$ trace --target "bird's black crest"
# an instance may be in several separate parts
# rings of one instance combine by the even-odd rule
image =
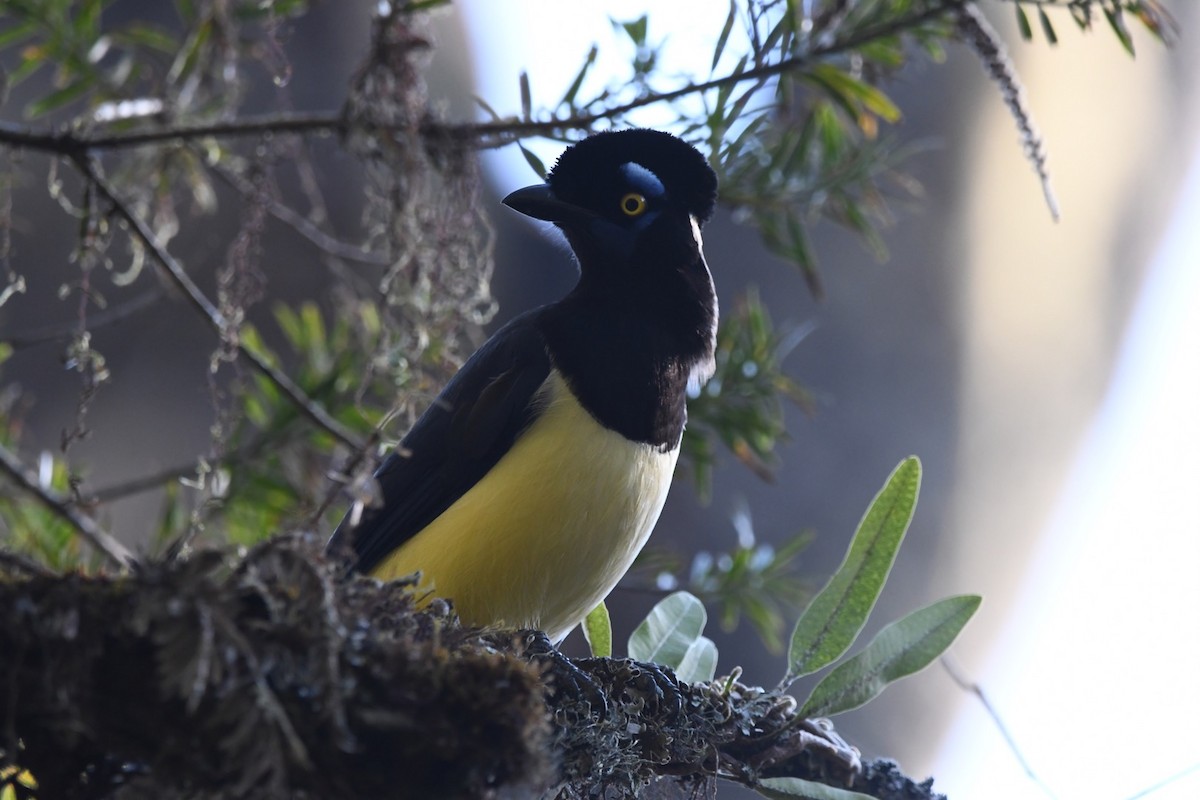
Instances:
[[[706,222],[714,210],[717,192],[717,179],[703,155],[688,143],[666,132],[647,129],[626,129],[595,134],[575,144],[562,153],[548,177],[548,182],[557,197],[568,202],[576,202],[593,194],[600,185],[618,176],[621,165],[631,162],[639,164],[652,172],[662,181],[670,195],[701,222]]]

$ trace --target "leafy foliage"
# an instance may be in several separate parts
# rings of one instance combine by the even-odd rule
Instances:
[[[67,570],[80,565],[83,558],[79,540],[73,527],[50,510],[6,490],[0,494],[0,527],[9,532],[5,543],[14,550],[30,555],[48,567],[59,570]],[[69,487],[68,472],[64,463],[44,450],[39,456],[39,475],[45,487],[58,492],[66,492]],[[6,415],[0,413],[0,425],[8,424],[2,443],[10,447],[15,437],[15,427]]]
[[[683,442],[683,458],[692,471],[697,488],[705,498],[710,486],[712,469],[717,457],[716,442],[720,442],[740,461],[765,480],[771,480],[771,460],[775,445],[786,437],[783,401],[787,400],[808,412],[815,406],[809,393],[783,371],[782,362],[797,340],[793,332],[777,330],[756,290],[751,288],[730,313],[724,316],[717,340],[715,373],[708,383],[688,399],[688,426]]]
[[[613,653],[611,620],[606,605],[603,601],[589,613],[581,625],[592,655],[599,658],[611,657]]]
[[[699,551],[686,560],[668,551],[650,548],[639,557],[632,572],[633,580],[628,579],[622,584],[638,586],[637,580],[647,581],[654,590],[666,592],[681,588],[698,597],[717,614],[721,628],[727,631],[735,630],[743,618],[751,624],[769,651],[782,652],[785,626],[811,594],[806,580],[800,571],[799,556],[814,538],[811,532],[796,534],[780,544],[757,541],[748,515],[739,519],[738,542],[727,552]]]
[[[676,592],[661,600],[629,637],[627,648],[630,657],[636,660],[661,664],[672,668],[679,679],[686,682],[709,681],[714,677],[717,659],[717,650],[714,643],[702,634],[707,621],[707,614],[703,602],[687,592]]]
[[[1177,36],[1177,24],[1159,0],[1009,0],[1015,7],[1018,28],[1023,39],[1030,41],[1035,37],[1029,17],[1030,12],[1035,13],[1043,36],[1050,45],[1058,44],[1058,35],[1047,9],[1067,11],[1080,31],[1090,32],[1099,12],[1122,46],[1131,56],[1135,55],[1133,36],[1128,23],[1128,17],[1133,17],[1153,36],[1162,41],[1170,42]]]
[[[774,800],[786,800],[797,797],[809,800],[869,800],[870,795],[830,786],[826,784],[794,777],[763,778],[758,789],[759,793]]]
[[[912,456],[899,464],[868,508],[852,540],[843,563],[809,605],[796,624],[789,649],[788,668],[781,686],[790,685],[797,677],[815,672],[839,659],[848,650],[864,626],[885,583],[914,512],[921,476],[920,462]],[[800,709],[803,716],[829,716],[858,707],[873,698],[890,683],[917,672],[945,652],[980,605],[979,596],[959,596],[939,601],[884,628],[863,651],[838,665],[819,682]]]
[[[816,686],[800,711],[807,716],[828,716],[859,707],[877,696],[888,684],[925,668],[947,649],[980,605],[981,599],[977,594],[947,598],[915,612],[884,628],[859,654],[836,667]]]
[[[787,670],[777,692],[786,690],[797,678],[825,668],[843,656],[862,630],[884,585],[915,509],[921,474],[920,462],[910,457],[898,465],[869,506],[849,546],[845,561],[796,622],[790,645]],[[877,696],[887,685],[923,669],[945,652],[978,608],[982,598],[972,595],[944,598],[883,628],[861,652],[835,666],[815,687],[798,711],[801,719],[830,716],[857,708]],[[702,634],[707,618],[703,602],[687,592],[676,592],[658,603],[629,639],[630,657],[673,667],[682,681],[713,681],[717,656],[715,645]],[[755,788],[770,798],[802,797],[817,800],[854,800],[865,795],[793,776],[761,780]],[[730,685],[741,675],[736,667],[724,681]]]
[[[34,118],[70,107],[84,108],[96,123],[109,124],[119,131],[139,119],[167,112],[226,106],[237,98],[222,96],[219,87],[230,87],[226,70],[245,57],[260,57],[271,48],[251,48],[251,41],[261,42],[281,19],[306,11],[306,0],[275,0],[268,2],[209,3],[186,0],[172,4],[178,25],[168,25],[138,20],[116,28],[105,23],[104,12],[113,0],[8,0],[0,14],[0,52],[13,47],[18,53],[17,65],[6,76],[6,88],[11,90],[42,70],[52,74],[51,90],[25,107],[24,116]],[[240,47],[228,37],[235,32],[246,37]]]
[[[277,115],[250,121],[237,116],[250,92],[284,88],[292,78],[284,21],[309,9],[305,0],[175,0],[168,20],[113,23],[110,0],[8,0],[0,9],[0,109],[15,88],[34,95],[15,115],[39,128],[0,121],[0,148],[50,153],[49,194],[79,226],[78,277],[60,292],[79,309],[62,354],[81,382],[76,426],[55,454],[22,431],[20,394],[0,392],[0,445],[37,453],[40,501],[6,490],[0,494],[0,526],[9,544],[60,570],[97,560],[81,544],[71,513],[103,518],[107,503],[149,486],[160,488],[164,508],[153,534],[158,547],[183,548],[198,534],[245,544],[291,527],[327,529],[349,497],[370,499],[373,459],[428,401],[492,313],[490,231],[480,212],[474,148],[516,143],[536,174],[546,168],[523,140],[539,136],[567,142],[592,129],[636,124],[642,109],[666,110],[674,130],[705,149],[721,181],[722,201],[737,219],[756,227],[768,247],[802,273],[814,297],[824,293],[811,229],[828,222],[847,228],[881,257],[890,199],[917,191],[901,170],[910,151],[890,129],[904,113],[887,94],[887,81],[916,57],[942,60],[946,46],[962,41],[979,56],[1017,121],[1031,163],[1049,190],[1044,150],[1001,42],[972,3],[961,0],[731,0],[714,42],[707,75],[678,76],[662,69],[662,29],[648,16],[612,22],[628,55],[628,75],[595,91],[591,87],[599,49],[588,50],[562,98],[550,108],[534,108],[529,75],[520,75],[521,112],[504,117],[481,100],[488,122],[445,123],[432,112],[419,62],[428,45],[419,18],[446,0],[397,0],[377,5],[370,48],[341,109],[303,119],[287,113],[288,97],[278,94]],[[120,311],[148,263],[167,277],[214,332],[209,370],[214,419],[210,446],[169,469],[116,486],[91,487],[95,465],[78,463],[68,444],[85,435],[84,412],[109,373],[105,357],[90,344],[102,311]],[[945,649],[978,606],[978,597],[949,598],[887,626],[864,650],[841,663],[873,608],[915,506],[920,465],[911,459],[898,467],[861,522],[844,564],[799,618],[791,637],[784,683],[835,664],[802,707],[807,714],[834,714],[871,699],[884,685],[923,667]],[[712,681],[718,653],[703,633],[709,604],[727,629],[746,617],[770,646],[781,647],[783,626],[807,593],[795,572],[805,535],[777,548],[744,535],[731,553],[695,556],[685,578],[659,571],[659,582],[687,588],[664,599],[628,642],[634,657],[664,660],[686,680]],[[808,408],[810,397],[781,367],[794,337],[777,329],[751,289],[719,332],[717,377],[693,399],[684,459],[704,493],[721,447],[765,479],[770,477],[775,443],[785,436],[783,400]],[[1106,26],[1132,55],[1131,18],[1160,40],[1172,39],[1175,25],[1158,0],[995,0],[1013,5],[1022,37],[1034,39],[1033,13],[1043,38],[1055,45],[1063,12],[1084,32]],[[276,307],[271,325],[253,311],[271,289],[258,268],[267,220],[277,219],[310,244],[337,292]],[[364,176],[363,223],[346,242],[334,236],[310,159],[305,133],[338,134],[337,145]],[[180,229],[226,202],[240,202],[241,225],[208,298],[169,250]],[[11,188],[29,164],[7,157],[0,168],[0,266],[6,273],[0,304],[20,302],[27,282],[11,250]],[[768,795],[849,798],[851,793],[789,777],[762,781]],[[603,605],[588,618],[589,639],[597,653],[611,652],[611,628]],[[305,186],[307,214],[282,202],[281,183]],[[0,363],[13,348],[0,341]]]
[[[843,563],[825,586],[813,599],[796,624],[789,647],[789,667],[785,682],[819,670],[841,656],[847,650],[863,627],[881,592],[914,513],[920,481],[920,462],[911,456],[898,466],[874,500],[859,525]]]
[[[32,96],[14,115],[40,127],[0,122],[0,148],[50,152],[49,193],[79,225],[78,279],[64,285],[62,298],[79,304],[63,355],[81,380],[77,424],[57,454],[37,455],[47,487],[74,509],[102,519],[109,503],[152,485],[160,489],[164,509],[154,532],[158,546],[181,546],[199,534],[246,544],[288,527],[327,528],[347,501],[371,499],[374,456],[402,432],[461,360],[492,312],[490,230],[481,214],[474,148],[517,143],[535,173],[546,167],[523,143],[532,136],[569,141],[592,129],[636,124],[643,109],[665,112],[673,130],[704,148],[721,180],[722,203],[804,276],[816,297],[824,291],[811,239],[812,227],[829,222],[848,228],[880,256],[890,199],[917,191],[901,170],[910,151],[891,130],[904,114],[887,92],[888,80],[915,58],[942,59],[946,46],[962,41],[979,55],[1013,111],[1033,164],[1045,180],[1044,153],[997,35],[982,23],[975,3],[958,0],[730,0],[704,72],[680,77],[663,68],[664,29],[650,15],[612,22],[629,69],[620,79],[595,89],[598,46],[583,55],[563,96],[550,109],[533,106],[530,75],[520,75],[521,109],[506,117],[481,100],[488,122],[447,123],[437,118],[421,77],[422,15],[445,0],[401,0],[376,6],[370,48],[340,110],[301,119],[286,113],[291,69],[286,21],[308,11],[305,0],[178,0],[153,20],[110,15],[108,0],[11,0],[0,7],[0,109],[16,87]],[[208,378],[214,402],[210,447],[124,485],[91,486],[103,471],[78,461],[68,444],[86,435],[85,412],[110,368],[90,339],[105,313],[121,311],[148,264],[167,277],[214,332]],[[795,336],[777,329],[751,287],[719,331],[717,377],[691,400],[684,459],[703,495],[723,450],[769,480],[776,442],[785,437],[784,401],[808,410],[811,398],[782,368]],[[783,625],[806,595],[794,569],[804,538],[779,546],[742,540],[729,554],[701,554],[675,582],[710,604],[726,629],[747,618],[771,647],[781,646]],[[1167,41],[1175,27],[1159,0],[995,0],[1013,5],[1025,38],[1033,36],[1032,13],[1051,44],[1064,12],[1085,32],[1106,26],[1131,53],[1130,19]],[[256,307],[274,291],[259,268],[265,227],[273,218],[309,244],[337,291],[276,308],[271,322]],[[367,199],[348,242],[334,236],[303,133],[338,134],[337,145],[362,174]],[[60,567],[85,557],[66,514],[7,491],[0,500],[0,525],[13,543]],[[179,231],[221,204],[237,205],[242,224],[215,276],[211,300],[170,250]],[[0,265],[7,274],[0,303],[20,303],[27,278],[9,248],[11,189],[29,165],[12,158],[0,170]],[[5,445],[41,454],[49,449],[22,436],[17,399],[8,396],[0,413]],[[277,99],[278,115],[246,121],[238,113],[251,91]],[[838,600],[822,621],[852,638],[862,620]],[[288,206],[281,184],[304,185],[308,213]],[[827,638],[797,670],[831,657]],[[844,576],[841,589],[866,585]]]

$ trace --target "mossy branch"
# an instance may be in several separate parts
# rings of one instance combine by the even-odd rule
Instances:
[[[857,754],[822,721],[800,719],[793,698],[726,679],[681,686],[667,670],[623,659],[569,660],[554,652],[526,650],[523,636],[461,629],[443,603],[418,611],[409,585],[358,578],[343,580],[312,537],[276,538],[239,558],[209,550],[187,560],[145,564],[129,577],[53,576],[15,559],[0,559],[0,651],[12,655],[0,661],[0,776],[28,769],[45,797],[86,798],[114,796],[197,797],[485,797],[585,797],[602,787],[606,797],[633,797],[649,783],[667,780],[694,785],[720,777],[752,786],[768,776],[797,776],[885,798],[935,797],[928,786],[905,779],[891,762],[858,763]]]

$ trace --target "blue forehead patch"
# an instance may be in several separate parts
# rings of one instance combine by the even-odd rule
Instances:
[[[631,185],[646,195],[658,197],[665,194],[665,187],[659,178],[650,170],[635,162],[628,162],[620,166],[620,172]]]

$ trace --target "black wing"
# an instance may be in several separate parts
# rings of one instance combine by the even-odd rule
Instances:
[[[551,366],[544,339],[537,326],[537,310],[513,319],[474,353],[375,473],[382,493],[382,506],[365,509],[358,525],[352,529],[348,513],[329,540],[328,552],[342,555],[349,547],[356,556],[353,568],[368,573],[397,548],[429,524],[487,473],[542,410],[534,405],[535,394],[549,374]]]

